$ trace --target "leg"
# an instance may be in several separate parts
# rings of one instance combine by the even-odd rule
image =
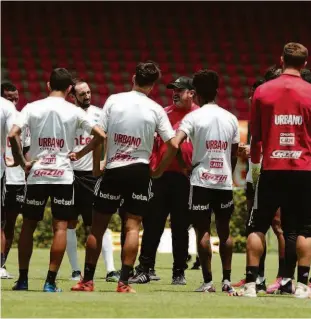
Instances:
[[[12,245],[14,237],[14,233],[16,221],[17,217],[19,213],[17,212],[11,212],[7,214],[7,216],[6,221],[4,229],[5,237],[5,251],[4,249],[5,261],[7,258]]]
[[[103,236],[102,245],[102,254],[104,261],[107,273],[108,274],[111,272],[115,272],[114,260],[113,255],[113,245],[111,231],[110,229],[106,229],[106,230]]]

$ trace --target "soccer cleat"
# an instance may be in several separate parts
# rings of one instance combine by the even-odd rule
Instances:
[[[249,283],[245,283],[244,288],[237,294],[240,296],[249,297],[254,298],[252,297],[257,297],[256,288],[256,284],[255,282],[251,282]]]
[[[81,278],[81,271],[77,270],[79,271],[74,271],[73,270],[72,275],[70,279],[75,281],[79,281]]]
[[[271,284],[267,287],[266,292],[268,294],[274,294],[278,292],[281,286],[282,277],[277,277],[279,278],[276,278],[275,282]]]
[[[87,281],[85,282],[82,278],[76,285],[71,288],[71,291],[83,291],[90,292],[94,291],[94,284],[93,280]]]
[[[17,291],[27,291],[28,289],[28,281],[26,280],[20,281],[22,280],[18,280],[17,282],[16,280],[14,287],[13,285],[12,290]]]
[[[216,292],[216,290],[214,286],[212,281],[208,283],[203,283],[200,287],[195,290],[195,292],[199,292],[212,293]]]
[[[226,280],[225,279],[222,283],[222,291],[230,294],[235,292],[234,288],[232,286],[230,281]]]
[[[136,272],[136,273],[133,277],[129,278],[129,283],[132,284],[145,284],[150,282],[150,277],[148,273],[144,272]]]
[[[53,284],[46,282],[45,283],[43,288],[43,292],[62,292],[62,289],[58,288],[57,288],[55,283]]]
[[[120,272],[118,271],[112,271],[108,273],[107,272],[106,281],[107,282],[118,282],[120,278]]]
[[[311,298],[311,289],[310,287],[299,282],[298,282],[296,286],[296,290],[294,296],[297,298],[302,299]]]
[[[117,289],[116,291],[120,293],[136,293],[136,292],[130,285],[126,284],[122,283],[124,282],[119,281],[118,284]]]
[[[155,269],[150,269],[149,272],[149,276],[151,281],[158,281],[162,279],[160,277],[156,275]]]
[[[170,284],[175,285],[186,285],[186,281],[185,277],[184,272],[183,270],[174,270],[173,273],[172,283]]]
[[[232,287],[236,288],[240,288],[244,287],[245,283],[246,283],[246,279],[244,278],[245,279],[241,279],[239,282],[232,284]]]
[[[0,268],[0,278],[3,279],[13,279],[13,276],[11,276],[5,267],[6,266],[4,266]]]
[[[196,261],[194,262],[192,267],[191,270],[199,270],[201,265],[200,266],[200,261],[198,257],[196,257]]]
[[[295,287],[291,279],[290,281],[289,281],[284,285],[283,286],[281,281],[280,283],[280,287],[279,290],[280,294],[285,295],[293,295],[295,292]]]
[[[260,282],[259,278],[257,278],[256,283],[256,292],[259,293],[266,293],[267,288],[266,287],[266,281],[265,279],[261,281]]]
[[[192,259],[192,258],[191,254],[188,254],[186,261],[188,264]]]

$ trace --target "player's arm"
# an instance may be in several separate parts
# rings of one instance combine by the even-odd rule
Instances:
[[[238,157],[238,153],[239,145],[237,142],[236,144],[232,144],[231,153],[231,160],[232,174],[233,174],[237,163]]]
[[[9,133],[8,138],[11,146],[13,158],[13,162],[9,163],[6,159],[6,165],[9,167],[15,167],[20,165],[24,169],[27,163],[27,162],[24,156],[22,148],[20,134],[21,136],[21,128],[18,126],[14,124],[12,128]]]
[[[262,144],[261,120],[261,114],[259,94],[260,94],[260,88],[257,88],[254,95],[252,100],[251,113],[251,122],[250,126],[251,132],[251,146],[250,150],[251,160],[251,164],[253,183],[253,187],[256,188],[260,172],[261,167],[260,163]]]
[[[93,152],[93,176],[95,176],[97,177],[101,175],[105,168],[107,163],[107,139],[105,139],[104,143],[97,146]]]

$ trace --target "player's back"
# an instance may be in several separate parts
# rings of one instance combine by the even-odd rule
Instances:
[[[263,164],[263,169],[274,170],[311,170],[311,85],[299,77],[293,75],[283,74],[278,78],[268,82],[257,89],[255,97],[260,108],[260,114],[261,130],[263,146],[263,153],[264,157]]]

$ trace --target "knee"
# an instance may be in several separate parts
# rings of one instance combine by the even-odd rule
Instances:
[[[280,236],[283,235],[283,231],[281,227],[281,222],[276,220],[273,220],[272,225],[272,226],[273,231],[278,238]]]
[[[78,220],[71,220],[69,221],[68,222],[68,227],[67,225],[68,229],[76,229],[78,222]]]

